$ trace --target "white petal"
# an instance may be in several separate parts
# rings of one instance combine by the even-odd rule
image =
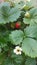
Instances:
[[[18,53],[21,55],[21,52]]]
[[[22,51],[22,48],[20,48],[20,51]]]
[[[16,53],[16,49],[14,49],[13,52]]]
[[[14,48],[18,49],[21,47],[17,46]]]
[[[20,53],[16,52],[16,56],[17,55]]]
[[[16,55],[21,55],[21,52],[16,52]]]
[[[18,49],[22,51],[21,47],[18,46],[14,48]]]

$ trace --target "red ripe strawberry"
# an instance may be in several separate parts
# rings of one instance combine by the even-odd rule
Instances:
[[[18,21],[17,23],[16,21],[15,28],[19,29],[21,25]]]

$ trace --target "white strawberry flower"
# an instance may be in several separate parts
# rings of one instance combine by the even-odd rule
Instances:
[[[16,46],[14,50],[13,50],[16,55],[21,55],[22,51],[21,47],[17,46]]]

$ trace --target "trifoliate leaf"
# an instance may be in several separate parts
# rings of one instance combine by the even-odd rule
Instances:
[[[1,8],[0,6],[0,24],[6,24],[7,23],[16,21],[19,17],[22,11],[19,11],[21,10],[17,7],[11,8],[8,2],[3,2],[5,3],[0,4]]]
[[[35,58],[33,57],[37,57],[37,41],[33,39],[29,38],[25,38],[22,43],[22,49],[25,54],[29,56]]]
[[[16,45],[21,43],[23,39],[23,32],[21,30],[17,30],[12,32],[11,33],[9,36],[10,41],[14,44]]]
[[[31,26],[27,27],[24,31],[26,36],[31,37],[37,39],[37,25],[35,26]]]
[[[21,12],[18,8],[14,7],[16,8],[12,8],[10,11],[9,21],[13,22],[17,20],[19,17],[21,13]]]

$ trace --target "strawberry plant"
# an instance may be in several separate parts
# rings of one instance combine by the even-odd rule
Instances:
[[[29,0],[27,0],[25,3],[22,1],[18,3],[15,2],[15,3],[11,1],[5,1],[0,3],[0,65],[37,65],[37,7],[34,7],[31,1]]]

